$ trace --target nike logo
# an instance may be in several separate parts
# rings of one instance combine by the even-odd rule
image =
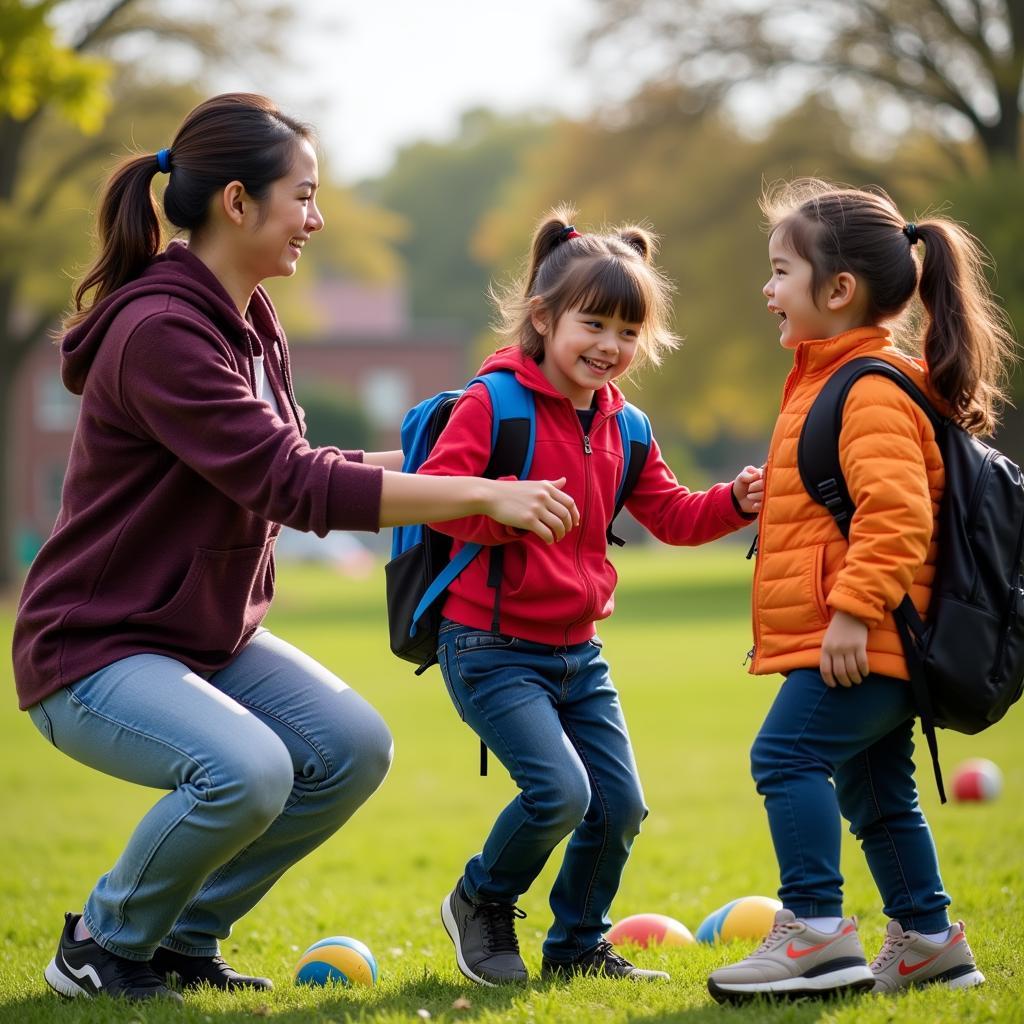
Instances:
[[[904,958],[898,963],[898,970],[901,976],[908,976],[932,963],[948,949],[958,942],[962,940],[964,936],[963,931],[956,936],[938,953],[931,957],[912,965],[907,964]]]
[[[828,939],[827,941],[801,949],[797,949],[792,941],[788,944],[786,952],[788,957],[794,959],[803,957],[826,948],[846,935],[856,930],[854,925],[850,924],[838,934]]]
[[[72,974],[76,978],[80,980],[87,976],[98,991],[102,989],[102,985],[98,974],[95,968],[90,964],[86,964],[80,968],[76,968],[62,958],[64,968]]]

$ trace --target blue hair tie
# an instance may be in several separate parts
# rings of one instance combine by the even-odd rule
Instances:
[[[159,150],[156,155],[159,171],[163,173],[169,173],[171,168],[170,159],[170,149],[164,148]]]

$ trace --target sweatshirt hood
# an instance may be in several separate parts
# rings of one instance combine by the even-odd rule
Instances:
[[[65,333],[60,342],[63,384],[74,394],[82,394],[89,370],[112,323],[129,304],[145,297],[156,296],[181,300],[194,308],[218,327],[225,337],[236,343],[251,363],[252,356],[262,351],[260,337],[280,338],[280,328],[271,303],[262,287],[256,287],[248,307],[251,323],[241,316],[222,284],[210,269],[181,242],[172,242],[165,251],[154,258],[140,276],[126,283],[94,306],[84,320]]]
[[[534,391],[568,403],[569,399],[556,389],[545,376],[539,364],[524,354],[518,345],[511,345],[499,349],[486,358],[479,369],[478,374],[488,373],[497,370],[512,370],[520,383]],[[596,391],[596,407],[602,414],[612,415],[618,412],[625,403],[624,395],[614,383],[609,382]]]

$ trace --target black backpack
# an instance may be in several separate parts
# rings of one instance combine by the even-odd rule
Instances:
[[[935,726],[973,735],[998,721],[1020,697],[1024,683],[1024,484],[1021,469],[1003,454],[979,441],[953,422],[940,416],[913,382],[893,364],[871,356],[853,359],[834,373],[815,400],[803,426],[798,445],[798,470],[810,497],[827,508],[845,538],[855,509],[840,468],[838,445],[845,402],[852,384],[866,374],[880,374],[896,382],[927,414],[933,424],[945,469],[945,488],[940,507],[936,574],[926,621],[922,621],[908,595],[893,612],[905,653],[916,705],[928,743],[941,801],[946,801],[939,764]]]

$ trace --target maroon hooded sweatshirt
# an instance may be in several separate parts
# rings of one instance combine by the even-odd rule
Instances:
[[[203,673],[226,666],[248,642],[267,612],[274,590],[274,543],[282,524],[323,536],[332,529],[377,530],[383,471],[362,463],[362,453],[310,447],[303,437],[304,421],[292,389],[286,341],[266,292],[257,287],[243,319],[215,275],[183,245],[175,242],[140,275],[96,305],[86,319],[63,337],[61,377],[70,391],[82,397],[57,523],[28,572],[14,628],[13,657],[20,707],[24,708],[118,659],[145,652],[170,656]],[[253,356],[261,356],[280,413],[257,397]]]

